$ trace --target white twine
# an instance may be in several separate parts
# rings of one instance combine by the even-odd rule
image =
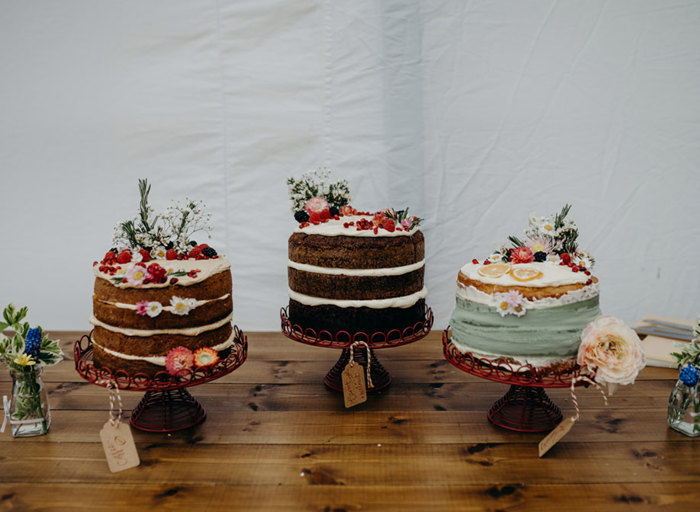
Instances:
[[[371,377],[371,373],[370,369],[371,365],[371,356],[370,349],[368,345],[365,341],[356,341],[351,344],[350,349],[350,361],[349,363],[351,367],[355,365],[354,356],[354,348],[357,346],[363,346],[366,348],[367,358],[366,374],[367,386],[369,388],[373,388],[373,383]]]
[[[570,419],[572,422],[576,422],[580,417],[580,410],[577,398],[575,392],[575,386],[577,382],[582,381],[589,383],[596,387],[601,393],[603,397],[606,407],[608,403],[607,397],[604,391],[600,386],[600,385],[587,376],[581,375],[572,380],[571,385],[571,399],[574,405],[576,411],[576,415]]]
[[[109,400],[110,404],[109,417],[109,421],[112,427],[118,426],[121,421],[123,412],[122,401],[119,389],[113,379],[108,380],[110,381],[106,381],[106,386],[109,391]],[[116,401],[118,404],[118,411],[116,416],[114,412]],[[103,384],[105,381],[101,381]]]

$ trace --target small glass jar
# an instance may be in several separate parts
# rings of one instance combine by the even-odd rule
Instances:
[[[26,437],[42,435],[46,434],[49,430],[51,419],[47,392],[41,378],[42,369],[38,367],[29,367],[19,371],[9,370],[12,378],[12,396],[8,401],[6,396],[4,402],[6,420],[9,421],[12,437]]]
[[[678,380],[669,398],[668,411],[668,423],[671,428],[685,435],[692,437],[700,436],[700,394],[698,390],[698,384],[691,387]]]

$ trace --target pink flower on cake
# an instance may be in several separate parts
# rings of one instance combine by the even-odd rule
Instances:
[[[136,304],[136,314],[144,316],[147,315],[148,307],[148,301],[141,301]]]
[[[170,375],[182,375],[188,372],[191,368],[193,366],[194,358],[192,351],[184,347],[180,346],[170,350],[166,357],[166,363],[165,365],[167,370]]]
[[[346,216],[355,215],[358,211],[349,205],[346,205],[341,208],[341,212],[343,216]]]
[[[329,206],[328,202],[324,199],[320,197],[312,197],[307,201],[305,207],[308,214],[309,212],[309,222],[317,222],[331,218],[330,217],[330,213]]]
[[[551,246],[550,242],[543,238],[535,238],[527,241],[526,246],[531,250],[533,254],[539,252],[543,252],[547,254],[551,253]]]
[[[215,365],[219,361],[219,357],[217,352],[211,348],[207,347],[197,349],[194,353],[194,362],[195,366],[200,367],[207,367]]]
[[[531,263],[534,259],[533,251],[529,247],[522,246],[512,249],[510,256],[510,262],[515,264],[522,263]]]
[[[130,268],[125,276],[129,283],[136,286],[141,285],[146,278],[151,278],[151,275],[147,271],[146,267],[136,264]]]
[[[509,292],[494,294],[494,297],[498,304],[497,309],[499,314],[504,318],[508,313],[519,317],[525,315],[526,311],[523,304],[524,296],[519,292],[515,290],[510,290]]]
[[[619,383],[624,385],[633,383],[640,370],[646,365],[646,358],[639,339],[635,331],[618,319],[610,316],[601,316],[586,326],[582,333],[577,359],[578,364],[593,373],[595,382],[608,385],[608,393],[612,394]]]

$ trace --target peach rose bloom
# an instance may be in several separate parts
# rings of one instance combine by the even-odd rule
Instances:
[[[646,359],[640,340],[635,331],[619,319],[609,316],[601,316],[586,326],[582,333],[577,359],[578,364],[582,367],[586,367],[595,374],[594,380],[599,383],[607,383],[611,395],[617,385],[625,385],[633,383],[640,370],[646,365]]]

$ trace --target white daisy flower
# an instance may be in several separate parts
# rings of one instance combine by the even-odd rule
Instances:
[[[198,305],[196,299],[188,298],[182,298],[174,296],[171,299],[170,304],[173,309],[173,314],[184,316],[190,314],[188,313]]]
[[[146,313],[150,318],[156,317],[162,312],[163,308],[162,304],[156,301],[152,301],[147,304],[146,309]]]
[[[152,259],[165,259],[166,257],[166,251],[165,247],[161,246],[158,246],[152,249],[150,254]]]

